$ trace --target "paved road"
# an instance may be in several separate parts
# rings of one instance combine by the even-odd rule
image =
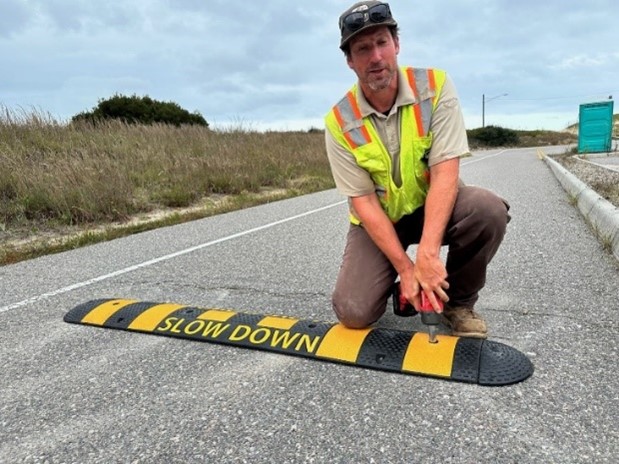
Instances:
[[[94,298],[119,297],[223,307],[333,321],[328,297],[338,269],[346,226],[346,208],[337,192],[329,191],[176,226],[0,268],[0,463],[16,463],[325,462],[436,463],[615,463],[619,454],[619,395],[617,353],[619,274],[615,260],[601,247],[535,150],[485,151],[463,161],[462,176],[467,183],[489,187],[510,200],[513,218],[506,239],[492,266],[479,306],[490,326],[492,338],[522,350],[536,363],[533,378],[514,386],[494,388],[375,371],[250,350],[67,324],[61,318],[73,306]],[[384,327],[398,327],[402,322],[389,314],[378,323]],[[409,320],[410,328],[419,329],[419,320]]]

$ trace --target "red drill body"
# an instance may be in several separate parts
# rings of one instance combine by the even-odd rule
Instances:
[[[440,318],[439,313],[436,312],[433,307],[426,295],[422,290],[421,295],[421,305],[420,309],[422,322],[428,326],[429,338],[430,343],[437,343],[436,336],[438,332],[438,327],[440,323]],[[443,308],[443,301],[437,298],[441,311]]]
[[[428,327],[429,339],[430,343],[437,343],[436,336],[438,332],[438,328],[440,321],[440,315],[435,311],[425,293],[422,290],[421,295],[421,305],[420,310],[422,323]],[[408,317],[416,315],[418,312],[413,306],[402,294],[399,282],[394,286],[393,297],[393,306],[395,314],[402,317]],[[443,301],[437,298],[441,311],[443,307]]]

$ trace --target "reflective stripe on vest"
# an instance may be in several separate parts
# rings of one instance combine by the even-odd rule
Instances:
[[[350,90],[345,97],[334,107],[334,113],[339,125],[343,132],[345,137],[352,149],[354,149],[371,142],[371,138],[367,130],[363,124],[350,128],[350,125],[358,121],[362,121],[362,116],[355,95]]]
[[[429,132],[431,120],[436,98],[436,86],[434,73],[434,69],[419,69],[407,68],[406,72],[410,86],[415,96],[417,102],[414,106],[414,110],[419,136],[424,136]]]

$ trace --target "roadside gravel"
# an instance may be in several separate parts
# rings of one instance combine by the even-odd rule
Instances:
[[[552,158],[562,165],[575,176],[616,207],[619,207],[619,172],[614,170],[585,161],[577,158],[572,155],[561,155]]]

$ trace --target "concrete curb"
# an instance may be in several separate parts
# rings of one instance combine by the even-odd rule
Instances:
[[[605,245],[610,246],[611,251],[616,259],[619,260],[619,209],[596,193],[584,183],[577,178],[561,165],[548,156],[544,156],[543,158],[567,193],[575,199],[578,209],[591,225],[600,241]]]

